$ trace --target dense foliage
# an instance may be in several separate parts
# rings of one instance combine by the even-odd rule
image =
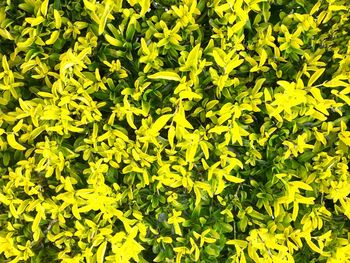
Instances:
[[[0,0],[0,262],[255,262],[350,262],[350,179],[348,163],[350,158],[350,2],[345,0]]]

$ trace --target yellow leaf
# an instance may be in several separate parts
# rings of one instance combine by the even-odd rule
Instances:
[[[90,2],[86,0],[83,0],[84,4],[86,8],[87,9],[94,12],[96,10],[97,6]]]
[[[99,23],[98,31],[98,35],[100,35],[104,32],[108,17],[110,14],[113,8],[110,1],[107,1],[107,2],[104,9],[102,16]]]
[[[17,45],[18,48],[23,48],[23,49],[28,47],[32,45],[35,39],[33,37],[29,37],[28,39],[22,42],[18,42]]]
[[[126,118],[127,122],[131,128],[136,129],[137,129],[137,128],[134,123],[134,117],[132,113],[128,113],[127,115],[126,113]]]
[[[163,237],[162,241],[165,243],[172,243],[172,241],[173,241],[171,237],[165,236],[167,237]]]
[[[128,136],[121,131],[116,129],[114,131],[113,129],[113,134],[121,139],[126,142],[130,140],[129,139]]]
[[[14,206],[12,202],[11,202],[9,206],[10,211],[11,215],[15,218],[19,218],[18,212],[17,211]]]
[[[216,242],[216,239],[212,238],[205,237],[204,240],[206,243],[211,243],[209,244],[214,243]]]
[[[38,230],[41,219],[41,214],[39,211],[36,215],[32,224],[32,232],[37,232],[37,230]]]
[[[140,6],[141,4],[141,10],[140,14],[142,17],[146,14],[150,7],[150,0],[141,0]]]
[[[305,237],[305,239],[309,247],[314,251],[320,254],[321,254],[324,252],[319,248],[311,241],[311,237]]]
[[[148,76],[148,78],[153,79],[163,79],[167,80],[180,81],[181,79],[179,75],[177,73],[168,71],[161,71],[163,72],[159,72],[152,75]]]
[[[69,131],[76,132],[76,133],[80,133],[84,131],[84,129],[79,127],[71,126],[73,125],[68,125],[68,127],[67,127]]]
[[[315,12],[317,12],[318,11],[320,6],[321,6],[321,2],[319,0],[313,7],[310,12],[311,17]]]
[[[261,78],[257,80],[253,89],[252,92],[253,95],[257,94],[258,92],[261,88],[263,84],[266,79],[265,78]]]
[[[322,69],[318,69],[310,78],[307,85],[309,87],[311,87],[323,73],[325,70],[323,67]]]
[[[13,127],[12,131],[15,133],[16,133],[22,128],[23,124],[23,119],[22,119]]]
[[[190,163],[194,162],[195,155],[198,147],[198,143],[196,142],[193,143],[187,148],[186,153],[186,162]]]
[[[321,133],[317,131],[314,131],[315,137],[317,141],[319,141],[324,145],[328,144],[327,143],[327,141],[324,135]]]
[[[208,133],[215,133],[220,135],[221,133],[226,132],[230,129],[226,126],[217,126],[213,128],[208,131]]]
[[[216,190],[215,193],[217,195],[218,195],[224,190],[226,186],[224,180],[220,177],[218,177]]]
[[[45,17],[47,14],[48,7],[49,1],[50,0],[44,0],[42,4],[41,5],[40,10],[43,16]]]
[[[299,210],[299,206],[297,202],[294,202],[293,205],[292,219],[294,222],[297,218]]]
[[[60,28],[62,23],[62,19],[60,15],[58,10],[54,9],[54,13],[55,25],[56,29],[59,29]]]
[[[40,236],[40,231],[37,231],[33,233],[33,241],[36,242],[39,240]]]
[[[55,43],[59,36],[59,31],[57,30],[53,32],[52,33],[49,39],[45,42],[47,45],[51,45]]]
[[[168,140],[171,147],[172,149],[174,146],[175,130],[175,127],[173,126],[171,126],[168,131]]]
[[[7,137],[7,141],[8,141],[10,147],[14,149],[22,151],[26,150],[26,148],[17,142],[13,133],[8,133]]]
[[[226,180],[227,180],[234,183],[241,183],[245,181],[244,179],[239,178],[235,176],[225,174],[224,176]]]
[[[224,68],[226,66],[226,62],[225,64],[224,60],[217,50],[218,49],[214,49],[212,53],[215,61],[220,67]]]
[[[292,181],[288,183],[295,187],[305,190],[309,191],[313,191],[313,188],[309,185],[301,181]]]
[[[232,125],[231,131],[232,141],[234,144],[237,141],[242,147],[243,143],[241,136],[246,136],[250,134],[242,128],[234,121]]]
[[[202,96],[196,93],[191,91],[185,90],[186,91],[181,91],[180,94],[179,93],[181,99],[187,99],[191,100],[196,99],[201,99],[202,97]]]
[[[304,197],[300,195],[298,195],[298,201],[299,203],[313,205],[314,203],[315,198],[313,197]]]
[[[104,35],[104,36],[107,42],[112,45],[118,47],[122,47],[123,45],[123,43],[117,39],[107,34]]]
[[[321,102],[323,101],[323,97],[322,97],[320,89],[316,88],[317,87],[312,87],[310,90],[310,92],[316,100],[320,101]]]
[[[3,55],[2,60],[2,66],[4,71],[9,71],[10,70],[9,65],[7,60],[6,55]]]
[[[29,25],[30,23],[32,27],[36,26],[40,24],[45,20],[44,17],[40,16],[39,16],[35,18],[29,17],[31,18],[25,18],[25,21],[29,23]]]
[[[146,42],[144,38],[142,38],[141,41],[141,48],[143,52],[143,53],[148,55],[150,54],[150,50],[149,50]]]
[[[15,39],[13,37],[8,30],[0,28],[0,36],[4,38],[4,39],[13,40]]]
[[[349,84],[341,80],[346,78],[341,78],[340,77],[340,76],[338,76],[337,77],[325,83],[324,86],[327,87],[333,88],[334,87],[347,87]],[[341,77],[343,77],[343,74],[342,76]]]
[[[103,263],[104,261],[107,244],[107,241],[104,241],[99,247],[97,250],[96,256],[97,258],[97,263]]]
[[[233,59],[233,60],[229,62],[225,70],[226,74],[229,74],[232,70],[241,65],[244,61],[243,59]],[[239,56],[235,57],[238,58],[238,57]]]
[[[151,128],[152,132],[156,133],[160,131],[166,124],[171,118],[174,115],[172,114],[168,114],[164,115],[158,118],[153,124]]]
[[[340,92],[339,94],[346,95],[350,93],[350,86],[347,87],[341,91]]]
[[[200,53],[200,44],[197,44],[190,52],[188,55],[186,62],[186,66],[196,65],[198,62],[199,57]]]
[[[200,189],[196,186],[195,185],[194,190],[196,199],[195,203],[195,207],[198,207],[199,203],[200,205],[201,197],[202,197],[201,194]]]
[[[244,25],[245,27],[246,21],[242,20],[243,21],[240,21],[233,26],[232,25],[232,29],[233,33],[236,33],[243,29]]]
[[[262,51],[260,55],[260,58],[259,67],[262,67],[265,63],[267,59],[267,54],[265,50],[263,48]]]
[[[343,5],[330,5],[329,8],[330,11],[335,11],[348,10],[348,7]]]
[[[192,129],[193,129],[193,127],[190,122],[186,119],[184,110],[182,106],[179,109],[177,114],[175,115],[173,120],[180,126],[185,128]]]
[[[233,239],[235,240],[229,240],[225,243],[228,245],[233,245],[238,246],[242,248],[245,248],[248,244],[248,242],[243,240]]]
[[[207,159],[209,158],[209,150],[207,145],[206,142],[202,141],[200,141],[199,144],[204,154],[206,160]]]
[[[111,134],[110,130],[109,132],[108,130],[107,132],[97,138],[97,141],[100,142],[101,142],[109,138]]]
[[[148,175],[147,170],[144,170],[142,174],[143,174],[143,178],[145,185],[149,185],[149,173]]]
[[[75,203],[72,207],[72,213],[75,218],[79,220],[81,220],[81,216],[80,215],[79,210],[76,204]]]

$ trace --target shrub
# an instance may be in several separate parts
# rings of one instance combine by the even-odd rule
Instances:
[[[0,262],[283,262],[350,262],[350,190],[349,161],[350,132],[348,127],[350,115],[350,4],[347,0],[37,0],[1,0],[0,8]]]

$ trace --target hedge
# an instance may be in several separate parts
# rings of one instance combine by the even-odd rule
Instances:
[[[344,0],[1,0],[0,8],[0,262],[98,262],[211,262],[284,262],[316,262],[339,263],[350,262],[350,177],[348,164],[350,157],[350,1]]]

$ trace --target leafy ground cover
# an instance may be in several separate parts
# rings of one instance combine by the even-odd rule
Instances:
[[[344,0],[1,0],[0,9],[0,262],[115,262],[119,263],[134,262],[314,262],[341,263],[350,262],[350,179],[348,166],[350,139],[350,1]]]

